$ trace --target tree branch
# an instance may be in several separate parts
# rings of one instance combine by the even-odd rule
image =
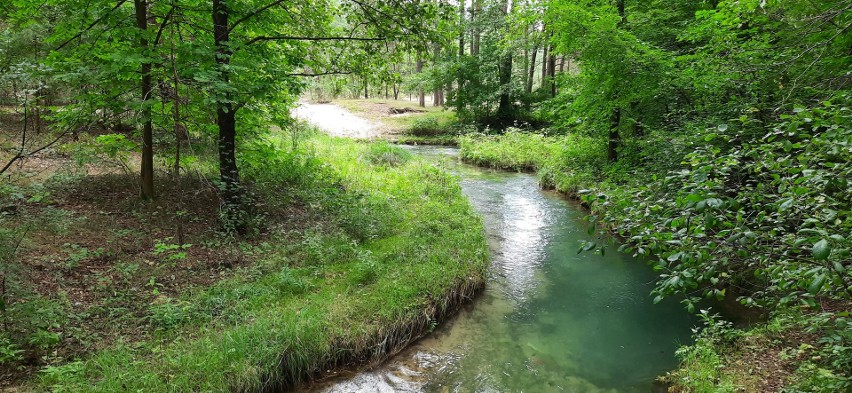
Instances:
[[[246,46],[261,41],[276,41],[280,40],[285,41],[360,41],[364,42],[375,41],[384,41],[387,39],[383,37],[350,37],[342,36],[320,37],[310,37],[288,36],[259,36],[253,38],[246,42],[243,46]]]
[[[229,28],[232,32],[234,28],[241,23],[273,7],[282,3],[287,0],[276,0],[271,3],[256,10],[248,14],[242,18],[233,23]]]
[[[326,71],[328,72],[312,73],[294,73],[286,74],[287,76],[302,77],[312,77],[328,75],[350,75],[354,73],[350,71]]]
[[[120,0],[115,6],[102,16],[94,21],[87,27],[83,30],[78,33],[74,36],[65,41],[53,51],[58,51],[74,40],[82,36],[83,34],[91,29],[102,21],[129,0]]]

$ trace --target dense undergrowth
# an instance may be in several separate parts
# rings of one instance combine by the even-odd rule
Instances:
[[[179,208],[169,199],[179,194],[164,190],[158,201],[138,202],[132,180],[118,175],[62,178],[48,184],[4,189],[3,200],[22,214],[3,214],[4,268],[27,274],[8,276],[0,354],[4,375],[26,389],[58,391],[245,391],[292,385],[330,368],[348,367],[381,359],[433,328],[455,305],[470,298],[483,283],[488,259],[480,220],[463,196],[454,177],[389,144],[365,144],[315,135],[293,147],[288,136],[276,135],[247,149],[241,160],[252,202],[252,234],[240,240],[218,230],[216,203],[199,203],[202,196],[216,199],[216,188],[202,181],[185,181],[179,189],[185,199]],[[91,245],[72,234],[93,234],[93,226],[103,236],[119,233],[114,239],[92,239]],[[60,188],[83,190],[81,198],[65,192],[58,202],[46,197]],[[186,239],[173,238],[176,217],[181,217]],[[39,279],[52,276],[59,290],[45,291]],[[132,188],[123,192],[111,181],[126,181]],[[55,225],[26,230],[43,221],[53,221]]]
[[[732,373],[732,356],[748,355],[748,351],[735,351],[733,338],[720,344],[720,337],[763,337],[788,354],[792,347],[808,349],[801,356],[784,355],[792,376],[773,375],[792,391],[835,392],[850,388],[852,369],[852,326],[850,322],[852,250],[852,205],[852,114],[847,97],[842,97],[807,108],[801,107],[768,125],[746,116],[698,132],[650,134],[635,143],[644,143],[641,156],[625,147],[623,157],[616,165],[607,162],[602,141],[580,135],[546,136],[511,131],[499,136],[467,136],[460,139],[461,158],[475,164],[517,170],[537,170],[543,187],[553,188],[579,198],[592,210],[591,222],[627,240],[618,250],[650,257],[652,267],[661,274],[653,294],[659,299],[668,296],[680,297],[691,313],[706,307],[701,299],[735,296],[739,302],[769,315],[771,328],[737,331],[708,314],[706,319],[714,328],[705,330],[696,344],[681,351],[685,366],[671,378],[680,391],[711,392],[748,387],[750,382],[735,377],[726,384],[723,377]],[[583,244],[582,249],[604,251],[608,244]],[[713,374],[704,383],[694,372]],[[773,341],[771,333],[791,340]]]

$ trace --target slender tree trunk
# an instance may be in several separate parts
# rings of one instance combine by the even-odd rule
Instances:
[[[465,38],[466,29],[465,28],[465,4],[466,4],[465,0],[460,0],[459,5],[459,27],[460,31],[459,36],[459,46],[458,55],[460,59],[464,56]]]
[[[465,54],[465,41],[466,31],[465,18],[466,4],[465,0],[461,0],[459,4],[459,20],[458,57],[459,65],[462,62]],[[456,108],[457,113],[460,113],[463,109],[464,104],[461,98],[461,94],[464,84],[463,75],[461,66],[458,67],[455,90]]]
[[[183,127],[180,118],[180,107],[179,78],[176,65],[175,46],[176,13],[173,10],[171,28],[171,32],[170,55],[172,76],[174,81],[173,116],[173,122],[175,142],[175,152],[174,175],[177,179],[180,174],[181,152],[181,146],[183,138]],[[172,0],[172,7],[175,7],[175,0]]]
[[[512,119],[511,81],[513,63],[512,50],[507,50],[502,59],[499,69],[500,94],[498,106],[498,117],[505,121]],[[504,4],[503,13],[504,19],[508,19],[508,17],[512,4],[511,0],[503,0]]]
[[[417,58],[415,68],[416,66],[416,73],[418,74],[422,73],[423,67],[423,63],[422,59],[421,54],[418,53],[418,57]],[[419,106],[421,107],[425,107],[425,93],[422,87],[420,87],[418,91],[419,101]]]
[[[534,45],[530,55],[531,57],[530,62],[529,60],[530,65],[528,77],[526,83],[525,90],[527,94],[531,94],[533,85],[535,72],[536,68],[536,59],[537,53],[539,49],[537,41]]]
[[[621,139],[619,130],[621,118],[621,108],[617,106],[613,109],[608,139],[607,155],[610,162],[616,162],[618,159],[618,149],[620,145]],[[623,28],[627,21],[626,17],[624,0],[616,0],[616,5],[620,18],[618,25],[619,28]],[[616,99],[620,93],[616,92]]]
[[[472,33],[471,48],[471,56],[478,56],[480,52],[480,48],[481,30],[479,26],[480,20],[480,16],[482,8],[482,0],[472,0],[471,21],[473,25]]]
[[[618,159],[618,148],[620,144],[620,139],[619,128],[621,116],[621,108],[614,108],[611,116],[609,133],[608,137],[607,154],[608,160],[615,163]]]
[[[546,41],[543,47],[542,68],[541,81],[541,85],[540,85],[542,89],[546,88],[547,84],[548,68],[548,50],[549,46]]]
[[[223,102],[218,103],[217,109],[218,143],[220,174],[222,185],[224,208],[227,219],[236,225],[236,230],[241,230],[243,225],[239,220],[241,207],[242,192],[239,173],[236,161],[235,150],[236,122],[235,107],[228,93]],[[215,60],[219,69],[220,81],[226,85],[230,83],[229,66],[232,53],[229,44],[229,9],[226,0],[213,0],[214,43],[216,50]]]
[[[550,54],[548,60],[548,84],[550,91],[551,97],[555,97],[556,95],[555,71],[556,69],[556,58],[553,53],[553,49],[551,46],[550,50]]]
[[[368,88],[368,81],[365,76],[363,85],[364,87],[364,99],[369,99]]]
[[[143,128],[141,170],[141,196],[146,199],[154,197],[153,149],[152,133],[153,133],[151,110],[152,83],[151,74],[151,66],[150,62],[146,62],[141,65],[141,90],[143,103],[142,108]],[[134,0],[137,28],[144,34],[147,30],[147,0]],[[142,35],[139,42],[139,47],[143,52],[147,52],[148,48],[148,40]]]

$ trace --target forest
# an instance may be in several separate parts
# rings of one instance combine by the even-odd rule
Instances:
[[[1,0],[0,5],[0,391],[110,392],[127,391],[425,391],[736,392],[847,392],[852,385],[852,0]],[[678,318],[695,326],[676,338],[667,331],[681,325],[645,312],[616,314],[611,325],[666,333],[665,358],[629,387],[623,368],[540,340],[577,329],[571,315],[550,320],[536,309],[546,297],[601,282],[595,293],[616,296],[619,270],[566,270],[573,264],[610,263],[621,257],[653,276],[648,287],[582,315],[590,321],[615,309],[676,306]],[[470,348],[509,347],[522,330],[492,343],[456,338],[472,315],[493,313],[494,296],[514,311],[494,320],[529,325],[530,314],[545,327],[505,357],[519,368],[492,369],[495,355]],[[368,379],[396,362],[412,367],[405,386]],[[567,212],[583,218],[562,230],[586,234],[564,240],[553,233]],[[524,290],[512,286],[528,270],[513,270],[539,253]],[[556,306],[596,305],[597,298],[562,296]],[[621,356],[602,348],[583,348],[606,359]],[[506,186],[515,180],[533,195]],[[501,337],[497,330],[472,335]]]

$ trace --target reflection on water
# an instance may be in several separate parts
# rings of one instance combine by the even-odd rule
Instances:
[[[493,261],[485,293],[450,321],[377,369],[315,385],[311,390],[318,392],[649,392],[654,377],[677,366],[673,351],[688,340],[692,321],[677,303],[652,304],[649,296],[654,276],[648,267],[630,257],[611,252],[603,256],[577,252],[579,241],[588,239],[582,219],[583,212],[557,195],[539,190],[532,175],[484,170],[457,163],[455,149],[427,147],[410,147],[438,165],[443,165],[459,175],[464,192],[484,219]]]

